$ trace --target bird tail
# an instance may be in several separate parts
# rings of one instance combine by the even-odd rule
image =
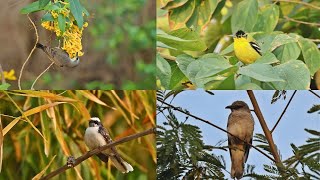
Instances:
[[[240,147],[238,146],[239,149],[232,149],[231,151],[232,155],[231,159],[232,158],[231,177],[234,178],[241,179],[243,175],[244,169],[244,160],[245,152],[242,147]],[[244,145],[239,145],[242,146]]]
[[[39,48],[43,50],[45,49],[45,46],[40,43],[37,43],[36,46],[36,48]]]
[[[131,171],[133,171],[133,167],[128,163],[121,158],[120,156],[114,155],[112,156],[110,156],[110,158],[113,164],[117,169],[123,173],[127,173]]]

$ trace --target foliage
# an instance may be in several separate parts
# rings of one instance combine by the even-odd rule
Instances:
[[[83,141],[84,132],[88,125],[88,119],[95,116],[100,118],[113,139],[118,139],[150,128],[155,126],[155,91],[96,91],[80,90],[72,91],[0,91],[1,122],[4,140],[3,149],[3,165],[0,179],[30,179],[48,167],[44,174],[47,174],[66,164],[67,157],[71,155],[77,158],[88,150]],[[123,174],[118,171],[111,165],[111,161],[106,165],[95,157],[90,158],[74,168],[58,175],[58,179],[92,179],[96,178],[101,179],[155,179],[155,169],[156,157],[155,136],[146,136],[117,146],[118,151],[124,159],[134,166],[134,172],[127,174]],[[49,162],[53,160],[51,164]]]
[[[157,13],[157,44],[158,50],[157,61],[157,71],[158,89],[181,89],[185,81],[191,81],[196,87],[210,89],[309,89],[311,78],[320,67],[320,51],[312,40],[320,36],[316,23],[320,17],[317,9],[318,1],[308,1],[307,5],[291,2],[281,2],[249,0],[237,1],[224,0],[220,1],[216,0],[209,1],[195,0],[188,0],[170,1],[158,0]],[[257,41],[261,48],[263,56],[254,63],[245,66],[233,55],[233,43],[228,34],[233,34],[239,30],[244,30]]]

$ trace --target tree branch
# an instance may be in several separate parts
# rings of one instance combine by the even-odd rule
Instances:
[[[312,4],[301,1],[287,0],[275,0],[273,1],[279,2],[283,2],[294,3],[301,4],[305,6],[309,6],[308,7],[320,10],[320,7],[316,6]]]
[[[151,128],[151,129],[125,137],[113,142],[103,146],[97,148],[87,152],[83,155],[76,159],[75,160],[73,164],[73,167],[79,164],[90,157],[99,153],[107,149],[131,140],[144,136],[151,134],[156,132],[156,128]],[[41,178],[41,180],[46,180],[51,178],[71,168],[72,167],[68,167],[67,164],[63,166],[52,172]]]
[[[234,137],[243,142],[251,147],[255,149],[266,157],[274,162],[276,162],[273,158],[268,155],[261,150],[251,144],[247,142],[242,139],[241,139],[224,129],[214,124],[209,121],[196,116],[184,111],[179,108],[165,102],[161,100],[157,100],[164,104],[170,107],[175,110],[187,115],[194,118],[195,119],[201,121],[214,127]]]
[[[277,126],[283,116],[286,111],[294,96],[296,94],[297,90],[295,90],[290,99],[283,111],[277,121],[273,128],[272,127],[271,133],[273,133],[273,132]]]
[[[309,90],[310,92],[319,98],[320,98],[320,96],[311,90]]]
[[[247,90],[248,95],[251,101],[254,108],[254,111],[257,116],[261,126],[264,132],[266,138],[270,147],[270,150],[273,155],[274,158],[277,166],[278,168],[280,164],[281,165],[283,166],[279,155],[277,151],[277,149],[275,145],[273,140],[272,135],[265,121],[260,109],[253,92],[252,90]]]

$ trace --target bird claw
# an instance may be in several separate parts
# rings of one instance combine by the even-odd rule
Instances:
[[[70,167],[74,167],[75,163],[75,157],[73,156],[69,156],[67,159],[67,166]]]

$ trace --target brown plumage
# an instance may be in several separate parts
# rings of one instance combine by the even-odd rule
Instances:
[[[232,105],[225,107],[231,109],[231,112],[229,116],[228,121],[227,130],[232,134],[243,140],[248,143],[252,144],[252,140],[254,127],[254,120],[251,114],[248,106],[245,102],[241,101],[235,101]],[[231,167],[231,177],[234,178],[241,179],[243,175],[244,165],[248,158],[250,146],[241,141],[234,137],[228,134],[228,143],[232,166]]]

